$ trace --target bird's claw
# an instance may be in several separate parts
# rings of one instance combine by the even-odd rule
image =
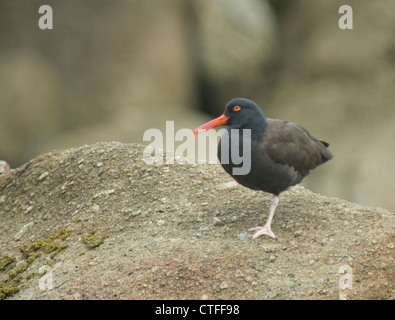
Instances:
[[[255,239],[261,236],[266,235],[272,238],[272,239],[276,239],[276,237],[272,231],[270,226],[264,225],[266,226],[260,227],[259,226],[252,228],[248,229],[248,232],[256,232],[252,237],[252,239]]]

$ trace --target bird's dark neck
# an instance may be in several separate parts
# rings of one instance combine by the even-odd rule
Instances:
[[[259,115],[256,117],[248,119],[249,120],[244,123],[232,124],[228,126],[229,133],[231,129],[239,129],[241,130],[240,134],[242,134],[242,130],[245,129],[250,129],[251,131],[251,136],[252,140],[257,140],[261,139],[267,127],[267,119],[263,115]]]

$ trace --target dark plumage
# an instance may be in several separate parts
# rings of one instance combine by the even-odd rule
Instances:
[[[311,170],[331,159],[333,155],[327,148],[329,144],[316,138],[304,128],[292,122],[266,118],[259,107],[253,101],[243,98],[237,98],[230,101],[227,105],[223,115],[194,130],[195,135],[201,129],[213,128],[223,124],[228,124],[227,134],[224,134],[218,147],[218,156],[225,171],[231,175],[237,182],[251,189],[268,192],[274,194],[268,221],[264,227],[251,228],[249,231],[258,231],[253,238],[265,234],[275,238],[270,226],[278,200],[279,194],[288,188],[301,182],[304,177],[308,175]],[[250,156],[251,162],[250,171],[246,174],[234,174],[234,169],[242,167],[241,161],[232,161],[232,148],[239,148],[233,152],[242,156],[243,146],[247,143],[252,147]],[[232,129],[238,129],[237,135],[232,135]]]

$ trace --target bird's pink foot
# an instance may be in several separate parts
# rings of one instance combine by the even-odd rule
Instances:
[[[261,236],[266,235],[270,236],[271,238],[275,239],[276,237],[272,231],[270,226],[266,225],[262,227],[256,227],[248,229],[248,232],[253,232],[257,231],[252,237],[252,239],[255,239]]]

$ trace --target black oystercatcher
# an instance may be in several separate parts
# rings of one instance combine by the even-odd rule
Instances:
[[[250,232],[256,231],[252,238],[256,238],[263,235],[267,235],[275,239],[275,236],[271,229],[271,224],[279,199],[280,193],[301,182],[304,177],[308,175],[309,171],[331,159],[333,155],[327,148],[329,144],[316,138],[304,128],[294,123],[275,119],[266,118],[259,107],[253,101],[242,98],[237,98],[230,101],[226,107],[223,115],[195,129],[192,133],[197,134],[201,130],[214,128],[224,124],[228,125],[227,131],[221,138],[218,148],[218,157],[224,170],[232,176],[237,182],[251,189],[265,191],[274,195],[271,204],[269,217],[264,227],[255,227],[248,230]],[[250,155],[250,167],[248,172],[236,174],[234,169],[241,167],[240,159],[234,160],[233,153],[242,153],[244,144],[250,144]]]

